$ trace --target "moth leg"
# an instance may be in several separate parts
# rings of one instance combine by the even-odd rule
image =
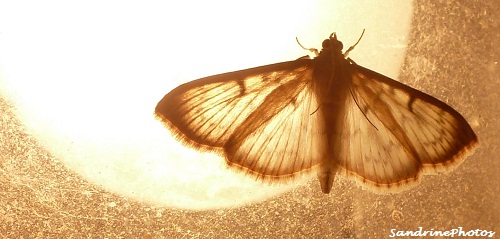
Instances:
[[[378,128],[372,123],[363,110],[360,106],[357,100],[352,91],[352,89],[349,89],[351,95],[357,107],[363,115],[374,128],[378,131]]]

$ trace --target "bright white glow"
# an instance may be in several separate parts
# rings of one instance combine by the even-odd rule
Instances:
[[[396,77],[403,59],[406,42],[410,24],[411,2],[394,0],[383,3],[372,1],[324,1],[241,1],[157,2],[87,1],[79,3],[64,1],[22,2],[0,3],[0,83],[1,95],[13,103],[19,118],[47,149],[73,170],[91,181],[112,191],[151,203],[181,208],[198,209],[235,206],[270,197],[290,189],[293,185],[268,186],[226,169],[222,159],[213,155],[190,151],[176,142],[153,116],[154,107],[164,94],[182,83],[205,76],[267,64],[295,59],[306,54],[295,42],[296,35],[304,46],[321,48],[321,43],[334,30],[346,48],[354,43],[365,28],[366,33],[358,46],[350,55],[357,63],[392,77]]]

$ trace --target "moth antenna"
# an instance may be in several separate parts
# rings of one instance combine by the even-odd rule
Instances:
[[[353,45],[344,53],[344,56],[346,59],[350,51],[352,51],[355,47],[360,41],[364,34],[365,30],[364,28],[360,37],[357,42]]]
[[[310,51],[314,53],[316,57],[317,56],[319,55],[319,54],[318,50],[314,48],[305,48],[299,41],[297,37],[296,36],[296,40],[298,44],[302,49]]]

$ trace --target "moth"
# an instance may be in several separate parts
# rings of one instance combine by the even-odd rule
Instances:
[[[478,142],[477,137],[463,116],[442,101],[357,64],[346,55],[358,44],[361,38],[343,54],[343,45],[333,32],[322,44],[321,51],[303,48],[317,54],[314,58],[303,57],[295,60],[206,77],[179,86],[164,96],[155,107],[155,115],[173,134],[176,138],[188,146],[199,150],[216,152],[224,157],[229,167],[253,176],[258,179],[269,182],[279,182],[307,172],[316,172],[323,192],[327,194],[331,191],[335,176],[339,174],[356,181],[362,186],[377,191],[394,192],[416,185],[423,174],[433,174],[453,169],[472,153]]]

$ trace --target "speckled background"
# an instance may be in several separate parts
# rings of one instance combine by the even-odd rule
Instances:
[[[500,109],[498,102],[500,85],[498,66],[500,30],[498,23],[500,4],[495,1],[415,1],[413,23],[405,62],[399,80],[433,95],[450,104],[468,119],[480,139],[480,145],[476,152],[452,173],[435,176],[425,176],[420,187],[394,195],[379,195],[364,191],[348,180],[338,180],[335,191],[328,195],[323,195],[317,188],[317,181],[312,181],[310,187],[302,187],[281,196],[265,202],[239,208],[198,212],[177,210],[143,204],[110,193],[92,184],[65,168],[58,159],[53,157],[38,144],[23,128],[12,113],[13,106],[0,98],[1,119],[0,146],[0,235],[5,238],[253,238],[383,238],[388,236],[392,228],[399,230],[417,230],[419,226],[425,229],[446,230],[462,227],[466,230],[481,229],[498,232],[500,221],[499,149]],[[449,89],[461,89],[457,93]]]

